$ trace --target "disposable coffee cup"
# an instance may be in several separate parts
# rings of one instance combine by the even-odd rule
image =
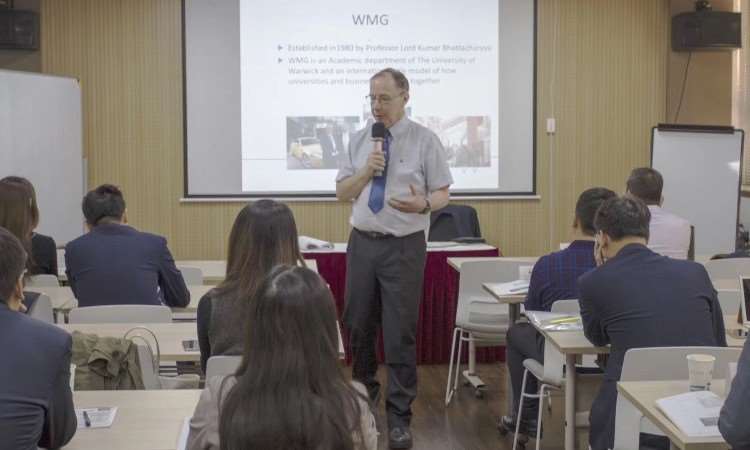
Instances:
[[[73,391],[74,390],[75,380],[76,365],[74,364],[70,364],[70,375],[69,382],[71,391]]]
[[[689,385],[690,391],[694,391],[709,390],[712,380],[715,357],[710,355],[702,354],[691,354],[687,356],[689,375]]]
[[[523,280],[528,281],[530,280],[531,274],[533,267],[532,265],[525,265],[523,266],[519,266],[519,280]]]

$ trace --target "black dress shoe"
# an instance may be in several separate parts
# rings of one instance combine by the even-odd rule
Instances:
[[[501,416],[497,424],[497,428],[501,435],[511,434],[515,433],[516,427],[516,416]],[[519,434],[535,437],[538,424],[536,419],[531,420],[522,420],[519,429]]]
[[[396,427],[391,429],[389,433],[389,449],[408,449],[412,448],[413,442],[412,436],[410,431],[408,427]]]

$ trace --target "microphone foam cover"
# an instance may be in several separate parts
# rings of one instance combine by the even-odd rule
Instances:
[[[372,138],[385,138],[386,129],[384,124],[381,122],[375,122],[372,126]]]

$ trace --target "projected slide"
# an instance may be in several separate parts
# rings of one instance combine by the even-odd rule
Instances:
[[[345,158],[350,134],[365,126],[371,119],[369,102],[364,98],[369,92],[369,76],[385,67],[394,67],[404,72],[410,80],[411,100],[407,106],[409,117],[433,130],[441,138],[457,181],[453,188],[496,188],[498,184],[497,114],[498,110],[498,11],[496,2],[472,0],[443,4],[440,8],[429,8],[426,2],[385,1],[376,3],[345,0],[296,2],[268,0],[240,0],[240,18],[242,161],[242,191],[331,191],[340,159]]]
[[[336,171],[347,154],[350,136],[373,121],[368,100],[370,76],[390,66],[405,73],[410,82],[410,100],[406,106],[406,116],[432,130],[441,140],[455,181],[451,192],[470,195],[525,194],[534,192],[534,60],[535,2],[531,0],[384,0],[377,2],[358,0],[185,0],[186,152],[186,195],[207,195],[312,197],[334,195]]]

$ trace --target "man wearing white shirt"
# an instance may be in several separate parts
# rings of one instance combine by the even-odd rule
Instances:
[[[664,210],[661,206],[663,199],[662,195],[663,183],[662,175],[656,170],[648,167],[634,168],[627,181],[627,193],[644,201],[650,210],[651,216],[649,227],[649,233],[648,248],[656,253],[676,259],[687,259],[691,232],[690,223],[685,219]]]

